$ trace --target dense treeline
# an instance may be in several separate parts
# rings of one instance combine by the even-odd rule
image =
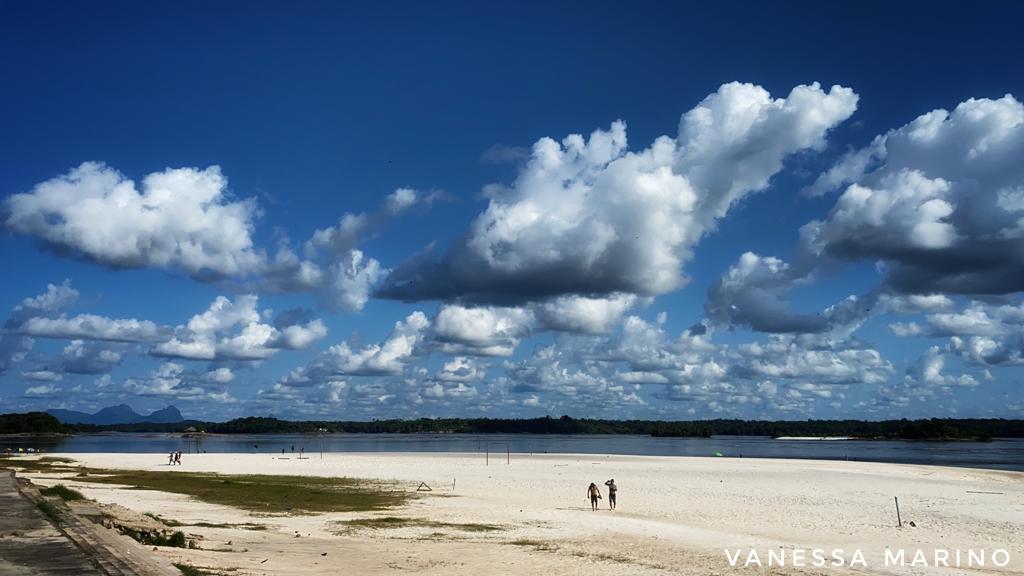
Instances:
[[[184,432],[189,428],[208,431],[210,427],[218,424],[192,420],[187,420],[182,422],[172,423],[153,423],[145,422],[125,424],[109,424],[105,425],[87,424],[67,424],[69,428],[75,432],[82,433],[113,432],[139,432],[162,433],[177,433]]]
[[[0,414],[0,434],[50,434],[69,433],[71,430],[54,417],[43,412],[24,413]]]
[[[403,420],[345,421],[290,421],[267,417],[246,417],[220,423],[189,421],[173,424],[136,424],[105,426],[73,425],[68,427],[79,432],[117,431],[128,432],[182,432],[189,428],[212,433],[232,434],[289,433],[313,434],[322,429],[332,433],[483,433],[568,434],[638,434],[658,436],[703,437],[714,435],[785,436],[843,436],[877,439],[987,439],[994,437],[1024,437],[1024,420],[986,419],[945,419],[870,421],[854,420],[760,421],[722,419],[695,421],[610,420],[562,418],[508,419],[470,419],[450,418]]]

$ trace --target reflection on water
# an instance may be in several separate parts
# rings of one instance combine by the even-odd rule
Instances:
[[[0,437],[0,449],[32,447],[50,452],[80,452],[165,453],[175,450],[195,452],[289,453],[303,450],[309,456],[325,452],[451,452],[504,454],[507,450],[513,453],[567,453],[675,456],[713,456],[719,452],[725,457],[788,458],[874,461],[976,467],[1024,471],[1024,439],[1003,439],[984,443],[970,442],[842,441],[786,441],[760,437],[720,436],[709,438],[657,438],[635,435],[545,435],[377,434],[332,434],[321,437],[302,435],[208,435],[199,440],[174,434],[106,433],[54,438]]]

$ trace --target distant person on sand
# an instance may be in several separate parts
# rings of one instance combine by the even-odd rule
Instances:
[[[614,479],[611,479],[605,482],[605,484],[608,488],[609,500],[609,509],[613,511],[616,507],[617,484],[616,486]]]
[[[174,456],[174,463],[178,465],[182,464],[181,463],[181,452],[177,451]]]
[[[170,452],[169,454],[169,458],[168,465],[172,465],[174,464],[175,456],[175,452]]]
[[[591,502],[592,510],[595,511],[598,509],[598,502],[602,497],[599,489],[595,483],[591,483],[588,488],[588,496]]]

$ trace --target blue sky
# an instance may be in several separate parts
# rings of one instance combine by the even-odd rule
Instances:
[[[301,3],[0,3],[0,127],[0,251],[7,272],[0,288],[0,410],[60,407],[90,410],[122,401],[144,411],[175,403],[187,416],[217,419],[249,414],[320,418],[567,414],[611,418],[1020,416],[1020,366],[1024,361],[1024,244],[1024,80],[1018,71],[1023,46],[1014,27],[1024,13],[1015,3],[691,3]]]

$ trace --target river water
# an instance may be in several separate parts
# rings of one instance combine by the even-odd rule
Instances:
[[[211,452],[278,453],[304,450],[309,455],[325,452],[447,452],[478,453],[483,457],[503,459],[507,453],[571,453],[671,456],[705,456],[842,460],[854,460],[971,467],[1024,471],[1024,439],[999,439],[988,442],[859,441],[855,440],[830,441],[776,440],[765,437],[737,436],[717,436],[709,438],[657,438],[639,435],[413,434],[331,434],[323,436],[276,434],[254,435],[206,435],[199,441],[175,434],[127,433],[100,433],[56,438],[0,437],[0,449],[32,449],[54,452],[166,453],[174,450]]]

